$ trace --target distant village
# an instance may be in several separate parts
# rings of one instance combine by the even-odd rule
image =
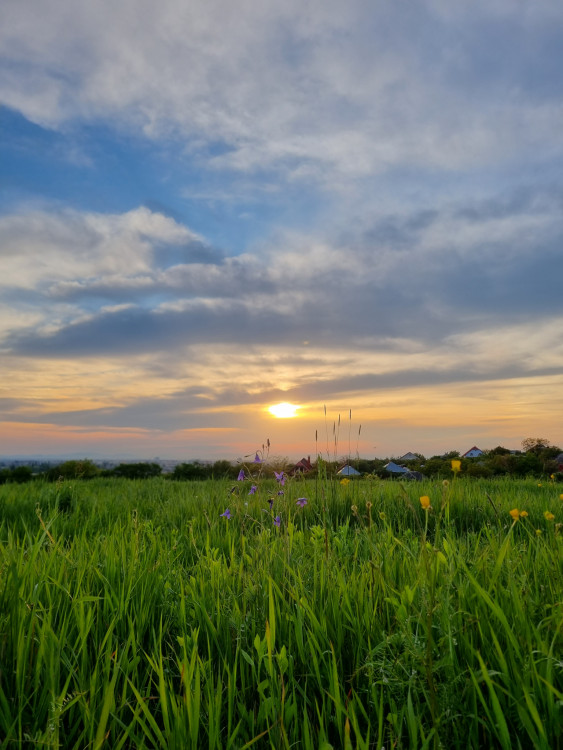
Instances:
[[[470,477],[521,476],[548,476],[554,480],[563,481],[563,450],[544,439],[530,438],[523,441],[521,450],[508,449],[500,446],[485,451],[474,445],[463,453],[456,451],[426,458],[423,454],[409,451],[398,457],[369,459],[349,456],[326,460],[321,456],[312,461],[310,455],[294,463],[285,458],[275,457],[263,461],[258,454],[246,463],[266,477],[282,470],[288,476],[314,477],[321,473],[351,480],[358,477],[387,479],[416,480],[439,476],[449,476],[453,471]],[[226,460],[208,461],[196,459],[189,461],[155,458],[149,461],[128,462],[109,459],[96,460],[84,459],[0,458],[0,483],[13,482],[21,483],[37,479],[52,481],[74,478],[114,477],[144,479],[160,476],[173,480],[200,480],[210,478],[229,478],[236,479],[245,460],[234,462]]]

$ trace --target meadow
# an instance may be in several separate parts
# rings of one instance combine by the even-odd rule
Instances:
[[[116,478],[0,486],[0,743],[3,748],[192,748],[353,749],[432,748],[563,748],[563,514],[562,485],[529,479],[472,480],[464,478],[405,483],[364,479],[347,483],[322,476],[316,480],[292,479],[282,485],[274,480],[172,482],[159,478],[137,481]]]

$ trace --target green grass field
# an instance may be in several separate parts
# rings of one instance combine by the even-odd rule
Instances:
[[[281,497],[276,482],[264,479],[250,495],[251,483],[218,481],[194,482],[95,480],[56,484],[38,483],[0,486],[0,745],[4,748],[273,748],[386,748],[563,748],[563,504],[560,485],[532,480],[469,480],[461,478],[449,482],[400,483],[362,480],[345,485],[329,479],[288,482]],[[419,497],[427,495],[433,508],[424,511]],[[511,509],[529,513],[513,520]]]

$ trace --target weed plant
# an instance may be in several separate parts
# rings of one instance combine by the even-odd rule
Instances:
[[[342,483],[321,473],[317,480],[264,480],[258,460],[241,481],[167,482],[159,478],[140,482],[116,479],[0,486],[0,741],[5,748],[217,748],[339,748],[365,750],[373,748],[561,748],[563,744],[563,636],[562,501],[555,485],[513,480],[404,483],[358,480]]]

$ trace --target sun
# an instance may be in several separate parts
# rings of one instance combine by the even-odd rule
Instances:
[[[269,413],[278,418],[292,418],[297,416],[297,411],[300,407],[296,405],[284,402],[279,404],[273,405],[268,408]]]

